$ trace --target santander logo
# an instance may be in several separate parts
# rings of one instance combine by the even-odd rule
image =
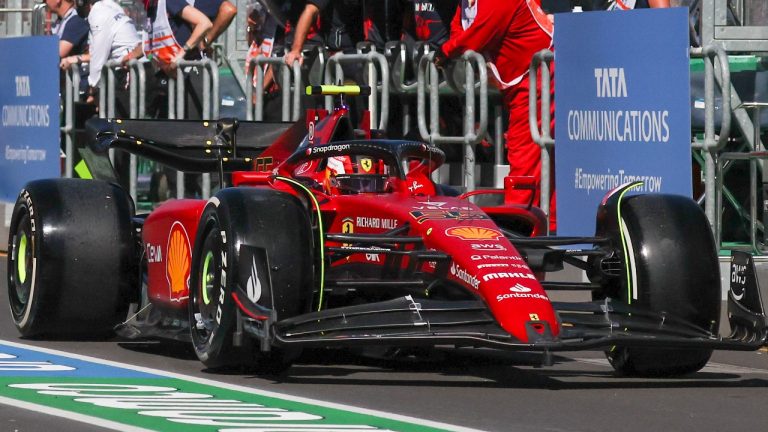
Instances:
[[[525,286],[519,283],[518,283],[514,286],[509,288],[509,290],[513,292],[524,293],[532,291],[531,288]]]

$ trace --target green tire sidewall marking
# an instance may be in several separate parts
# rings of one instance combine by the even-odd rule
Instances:
[[[208,250],[204,260],[201,282],[201,289],[202,293],[203,301],[205,305],[210,305],[210,300],[207,289],[209,274],[209,269],[210,263],[213,258],[213,253]]]
[[[77,401],[83,397],[40,394],[38,390],[10,387],[13,384],[55,383],[60,384],[96,384],[171,387],[179,392],[212,395],[209,400],[234,400],[249,404],[258,404],[271,408],[277,408],[289,411],[307,413],[322,417],[322,420],[302,421],[294,421],[258,420],[278,427],[283,423],[301,423],[310,430],[327,425],[365,425],[387,430],[409,432],[426,432],[443,431],[444,429],[366,414],[347,411],[341,408],[328,407],[207,385],[174,378],[112,378],[106,379],[82,377],[60,377],[0,376],[0,396],[99,418],[137,427],[167,432],[192,432],[215,431],[221,429],[235,429],[239,426],[202,425],[174,422],[164,417],[139,414],[139,411],[151,411],[151,409],[127,409],[99,406],[89,402]],[[141,393],[127,394],[123,393],[124,397],[139,397],[145,395]],[[249,428],[246,420],[241,428]],[[175,399],[182,405],[185,400]],[[175,408],[163,408],[171,411]]]
[[[319,288],[318,311],[322,310],[324,289],[325,283],[325,253],[324,230],[322,220],[322,216],[319,203],[313,193],[305,186],[299,182],[292,179],[280,176],[277,176],[276,179],[292,184],[303,190],[312,201],[316,210],[319,235],[320,257],[320,275]]]
[[[25,284],[27,276],[26,267],[27,262],[26,257],[27,248],[28,240],[26,233],[21,233],[19,243],[16,254],[17,270],[18,280],[20,284]]]
[[[625,259],[625,269],[627,281],[627,304],[632,304],[632,276],[629,261],[629,252],[627,245],[627,241],[625,237],[625,231],[623,228],[623,222],[621,208],[621,204],[625,196],[625,194],[631,190],[641,186],[643,182],[638,181],[627,186],[619,195],[617,206],[617,211],[618,227]]]

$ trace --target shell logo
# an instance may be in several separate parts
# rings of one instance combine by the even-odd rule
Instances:
[[[463,240],[497,240],[503,236],[499,231],[490,228],[469,226],[464,226],[460,227],[455,227],[449,228],[445,231],[446,235],[459,238]]]
[[[181,223],[177,221],[173,223],[169,234],[166,259],[166,273],[169,284],[171,301],[180,301],[188,298],[189,294],[189,282],[191,262],[191,250],[188,236],[185,229]]]

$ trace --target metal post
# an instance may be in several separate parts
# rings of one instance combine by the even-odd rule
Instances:
[[[275,76],[280,73],[282,77],[282,84],[280,90],[282,102],[282,121],[297,121],[300,115],[301,103],[301,68],[297,60],[290,68],[284,63],[284,57],[267,57],[260,55],[250,61],[246,78],[247,83],[252,82],[254,74],[256,78],[256,89],[262,89],[264,80],[264,71],[262,65],[272,65]],[[262,90],[258,90],[260,95],[255,101],[253,97],[253,85],[247,85],[246,98],[249,105],[253,100],[253,109],[247,104],[246,119],[263,121],[263,112],[264,94]]]
[[[77,89],[74,85],[79,85],[79,72],[77,64],[73,64],[65,71],[65,86],[64,109],[65,109],[64,124],[62,131],[65,137],[65,152],[66,156],[64,177],[71,178],[73,175],[74,142],[74,100],[77,96]]]
[[[421,138],[433,144],[463,144],[464,154],[464,161],[462,173],[462,186],[468,191],[474,190],[476,185],[474,179],[475,163],[474,146],[481,141],[486,134],[488,119],[488,103],[487,74],[484,57],[473,51],[467,51],[460,57],[460,64],[456,67],[464,67],[465,73],[465,82],[461,85],[457,84],[453,90],[464,94],[465,100],[465,106],[462,136],[441,136],[439,129],[439,94],[441,85],[438,81],[437,69],[434,63],[434,53],[427,53],[420,59],[417,77],[417,121]],[[425,91],[428,83],[429,87],[430,109],[429,116],[430,124],[428,129],[426,122],[426,115]],[[475,99],[475,88],[479,89],[479,111],[477,116],[476,109],[478,103]]]
[[[529,125],[533,140],[540,146],[541,153],[540,207],[549,219],[551,194],[550,187],[551,167],[550,150],[555,144],[550,131],[550,80],[549,63],[555,58],[552,51],[545,49],[534,54],[529,70]],[[542,82],[542,94],[538,96],[537,85],[537,73],[541,68]],[[539,97],[541,101],[541,130],[539,130],[538,103]],[[549,230],[548,224],[546,228],[548,234]]]
[[[465,96],[463,129],[464,137],[469,138],[474,131],[475,113],[475,81],[471,63],[467,61],[464,65],[465,71]],[[464,143],[463,182],[467,191],[473,191],[476,185],[475,178],[475,169],[476,165],[475,152],[475,144],[474,140],[466,139]]]
[[[369,109],[371,113],[371,125],[379,129],[386,130],[388,124],[389,108],[389,84],[390,79],[389,66],[383,54],[373,51],[364,54],[360,53],[354,54],[337,53],[330,57],[325,67],[324,76],[324,84],[336,84],[340,81],[344,81],[344,73],[342,68],[342,64],[347,63],[362,63],[364,67],[370,66],[372,71],[372,76],[370,84],[371,88],[371,93],[380,92],[381,100],[380,107],[378,101],[378,94],[374,97],[370,98]],[[325,101],[326,107],[329,111],[333,109],[333,100],[331,96],[326,96]],[[379,85],[379,72],[382,76]],[[330,72],[334,69],[335,73]],[[378,65],[377,69],[374,64]]]
[[[731,109],[732,95],[731,90],[729,65],[727,55],[722,47],[718,44],[711,44],[701,48],[691,48],[690,53],[692,57],[703,57],[705,67],[705,132],[704,141],[701,147],[705,152],[705,212],[719,247],[721,233],[720,228],[721,224],[719,220],[722,201],[718,196],[722,193],[722,186],[718,187],[717,177],[721,176],[719,168],[723,165],[717,163],[717,153],[726,145],[730,132],[732,110]],[[714,113],[715,106],[714,85],[716,80],[719,84],[722,94],[722,116],[720,132],[719,136],[715,134]],[[699,148],[698,144],[694,144],[693,148]],[[718,63],[714,63],[714,58],[718,59]]]
[[[211,83],[211,76],[209,67],[203,67],[203,109],[202,114],[203,120],[211,120],[212,118]],[[202,180],[201,191],[202,197],[206,199],[210,197],[211,191],[210,174],[205,172],[202,176]]]

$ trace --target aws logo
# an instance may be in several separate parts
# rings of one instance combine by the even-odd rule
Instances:
[[[170,289],[170,300],[177,302],[188,298],[189,294],[189,282],[191,263],[191,249],[188,235],[184,227],[180,222],[176,221],[172,226],[169,235],[168,240],[166,260],[166,274]]]

